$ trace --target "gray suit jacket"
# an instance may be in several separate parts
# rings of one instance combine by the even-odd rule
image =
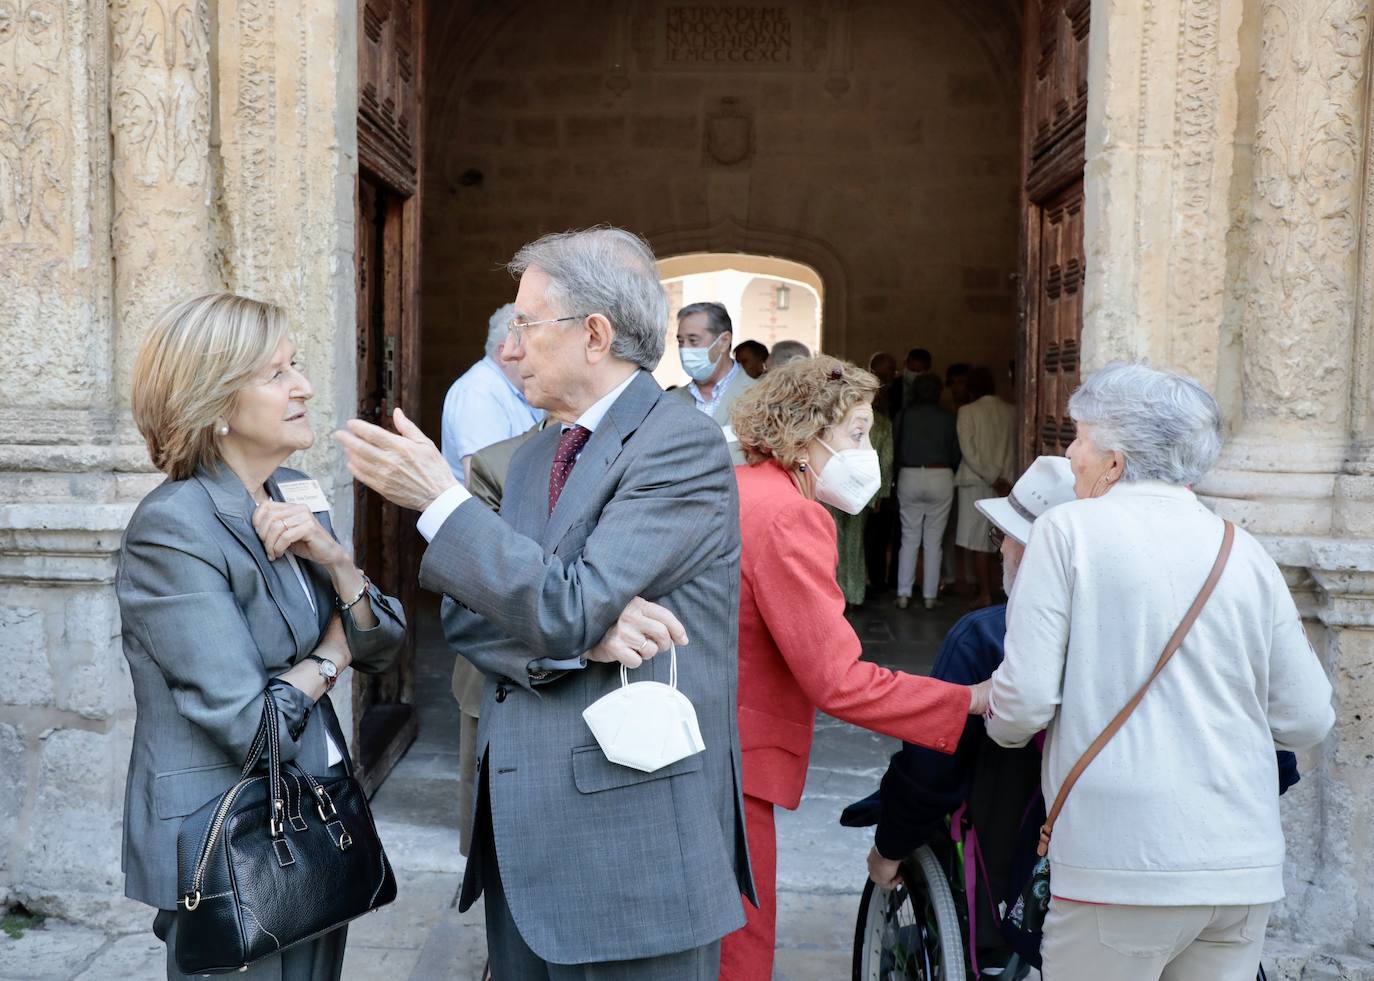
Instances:
[[[184,817],[235,783],[262,714],[262,692],[271,685],[280,713],[283,759],[296,761],[308,772],[323,773],[327,770],[326,728],[344,754],[348,746],[327,695],[313,706],[302,691],[274,679],[315,648],[334,611],[335,595],[327,573],[307,560],[300,561],[318,608],[314,611],[285,557],[270,563],[250,521],[253,500],[228,466],[181,481],[166,481],[141,501],[125,533],[115,585],[121,613],[123,647],[130,669],[136,704],[135,732],[126,787],[123,860],[127,896],[162,909],[174,909],[177,899],[177,834]],[[342,618],[355,668],[378,672],[390,666],[405,637],[405,623],[399,603],[372,588],[369,595],[380,624],[363,632],[346,613]],[[276,482],[305,476],[283,467],[268,482],[267,491],[280,501]],[[327,512],[319,518],[333,534]]]
[[[731,425],[731,409],[739,397],[757,384],[757,380],[749,376],[741,367],[717,401],[711,416],[722,429]],[[747,462],[737,440],[731,440],[728,445],[732,465],[741,465]],[[669,393],[681,399],[694,408],[696,404],[689,385],[684,385]]]
[[[494,511],[499,511],[506,476],[516,450],[543,428],[543,421],[524,433],[481,449],[470,457],[467,487],[472,496]],[[462,712],[475,719],[480,717],[480,705],[486,678],[477,667],[462,657],[457,657],[452,677],[452,692]],[[462,752],[471,752],[473,747],[459,747]]]
[[[652,957],[708,944],[744,924],[740,892],[753,896],[744,833],[736,710],[740,535],[735,478],[717,425],[678,399],[665,397],[649,374],[641,372],[618,399],[588,441],[551,515],[547,506],[548,478],[560,432],[553,425],[524,444],[511,462],[499,517],[473,499],[458,506],[432,541],[421,565],[421,585],[448,595],[443,608],[448,641],[487,675],[478,740],[486,778],[500,876],[510,910],[526,944],[545,961],[572,963]],[[660,602],[680,617],[692,642],[679,655],[679,686],[696,707],[706,750],[650,774],[607,762],[581,715],[584,708],[620,684],[618,668],[593,662],[534,686],[529,675],[531,660],[573,658],[593,647],[636,594]],[[459,909],[470,907],[483,888],[481,861],[469,860]],[[669,660],[665,655],[637,670],[635,680],[668,680]]]

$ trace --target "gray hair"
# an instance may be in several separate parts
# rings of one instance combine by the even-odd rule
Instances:
[[[1111,364],[1091,374],[1069,400],[1069,412],[1075,422],[1092,427],[1092,440],[1099,450],[1121,452],[1125,459],[1124,480],[1157,480],[1179,485],[1195,485],[1217,461],[1222,445],[1222,417],[1217,401],[1199,382],[1181,373],[1155,368],[1143,362]]]
[[[707,327],[714,338],[719,338],[721,334],[728,331],[733,332],[732,322],[728,312],[724,305],[718,302],[710,301],[689,304],[678,311],[677,318],[679,323],[687,316],[700,313],[706,315]]]
[[[485,355],[491,357],[504,343],[509,332],[509,326],[514,318],[515,308],[514,303],[507,303],[496,310],[490,317],[485,349]]]
[[[811,357],[811,353],[804,343],[793,340],[782,340],[774,344],[771,350],[769,361],[770,370],[775,369],[790,362]]]
[[[596,227],[546,235],[520,248],[508,264],[507,269],[517,279],[530,267],[536,267],[551,279],[547,294],[549,304],[563,316],[605,315],[614,330],[611,355],[652,372],[661,359],[665,345],[668,317],[667,302],[652,252],[645,240],[630,232],[607,226]]]

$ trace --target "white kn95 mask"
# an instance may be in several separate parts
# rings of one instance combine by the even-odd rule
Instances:
[[[629,682],[627,668],[621,664],[621,687],[599,698],[583,711],[583,717],[609,762],[646,772],[653,772],[705,749],[694,707],[690,701],[677,687],[677,667],[676,650],[674,645],[671,649],[670,681],[667,685],[656,681]]]

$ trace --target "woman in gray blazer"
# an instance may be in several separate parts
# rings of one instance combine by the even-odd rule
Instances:
[[[137,711],[126,793],[123,858],[127,896],[157,908],[153,931],[168,945],[167,977],[176,979],[177,834],[184,817],[235,783],[261,717],[263,691],[271,692],[279,714],[283,757],[319,775],[347,769],[347,743],[327,693],[346,666],[375,673],[390,666],[405,637],[405,622],[399,602],[374,588],[334,536],[327,503],[314,481],[280,464],[315,441],[304,407],[314,392],[299,368],[282,309],[232,294],[214,292],[177,304],[162,314],[143,339],[134,368],[131,408],[154,463],[169,478],[141,501],[125,533],[116,586]],[[244,977],[274,981],[336,981],[341,974],[346,927],[251,965]]]

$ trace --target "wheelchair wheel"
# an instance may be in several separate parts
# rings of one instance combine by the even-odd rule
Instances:
[[[854,981],[966,981],[962,934],[953,895],[940,863],[929,847],[923,846],[902,863],[902,882],[891,891],[876,887],[870,880],[864,887],[856,925],[852,974]]]

